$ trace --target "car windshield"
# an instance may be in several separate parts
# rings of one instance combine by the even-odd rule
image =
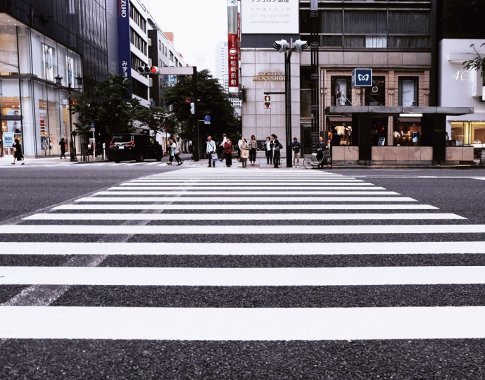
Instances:
[[[126,143],[131,141],[132,137],[128,135],[126,136],[114,136],[112,139],[112,143]]]

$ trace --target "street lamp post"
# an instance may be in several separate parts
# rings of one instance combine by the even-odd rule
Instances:
[[[68,99],[69,115],[70,137],[70,162],[77,162],[77,155],[75,141],[75,136],[77,135],[77,131],[73,130],[72,115],[72,89],[77,91],[82,89],[82,85],[83,78],[78,76],[76,79],[78,86],[81,86],[81,87],[72,87],[70,80],[67,87],[68,93]],[[62,82],[62,77],[59,75],[55,77],[56,85],[61,86]]]
[[[320,19],[318,5],[318,0],[311,0],[310,9],[310,20],[311,38],[310,42],[311,52],[311,106],[312,118],[311,122],[312,128],[311,127],[312,137],[312,147],[317,143],[319,138],[320,124],[319,101],[319,35],[318,33],[320,25]]]
[[[293,50],[294,51],[301,53],[304,49],[308,47],[308,42],[297,39],[294,43],[291,39],[289,44],[285,39],[274,41],[273,48],[280,52],[284,53],[285,73],[285,120],[286,154],[287,167],[292,167],[292,158],[291,139],[292,135],[291,94],[291,66],[290,61]]]

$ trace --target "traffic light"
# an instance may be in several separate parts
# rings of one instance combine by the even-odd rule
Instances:
[[[143,75],[153,74],[157,74],[159,70],[160,69],[156,66],[151,66],[145,65],[143,66],[139,66],[137,69],[138,72]]]
[[[150,69],[148,65],[142,65],[144,66],[139,66],[137,69],[138,72],[143,75],[149,74],[149,69]]]
[[[270,95],[265,95],[264,98],[264,105],[265,109],[270,109],[271,103],[271,99]]]

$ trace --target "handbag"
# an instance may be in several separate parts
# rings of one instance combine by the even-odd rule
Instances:
[[[217,160],[218,158],[218,157],[217,153],[213,153],[215,152],[211,153],[211,156],[212,160]]]

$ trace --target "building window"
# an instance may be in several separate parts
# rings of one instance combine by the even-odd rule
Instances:
[[[398,85],[398,105],[406,107],[419,106],[418,99],[418,78],[400,77]]]
[[[332,105],[339,106],[345,106],[352,105],[351,100],[351,77],[332,77],[331,83],[332,89],[331,101]]]
[[[357,49],[397,49],[404,50],[431,49],[431,12],[426,9],[394,9],[390,5],[388,10],[382,9],[375,10],[363,9],[347,9],[352,6],[348,5],[341,9],[320,9],[320,25],[319,29],[320,41],[320,47],[343,47]],[[301,32],[305,38],[311,33],[310,26],[309,12],[305,9],[300,9],[300,18]]]
[[[373,86],[365,89],[365,106],[386,106],[385,97],[385,77],[375,76],[373,78]]]
[[[368,48],[386,48],[387,46],[387,38],[384,36],[378,36],[374,37],[366,37],[365,41],[366,45],[365,47]]]

